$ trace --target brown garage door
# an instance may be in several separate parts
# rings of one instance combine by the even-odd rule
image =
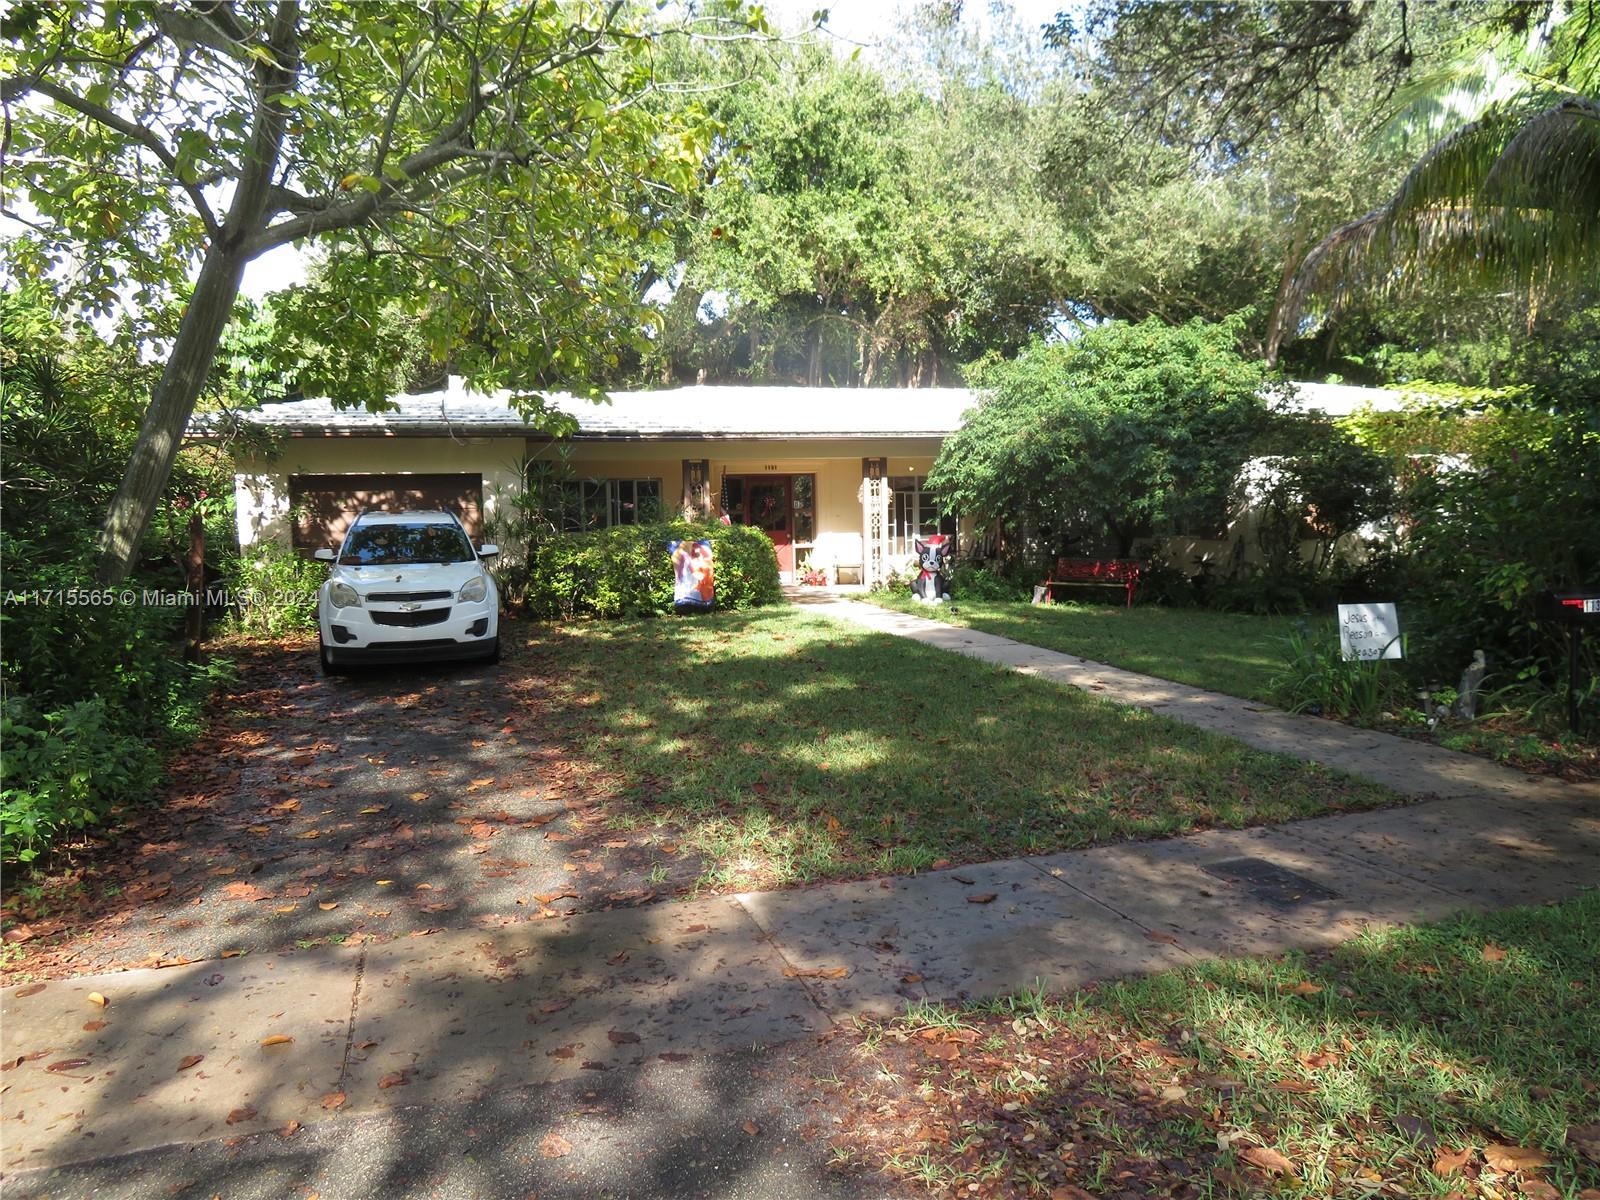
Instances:
[[[482,537],[482,475],[475,474],[355,475],[303,475],[289,477],[289,494],[294,522],[293,545],[307,554],[322,547],[338,548],[350,523],[364,509],[394,512],[412,509],[444,510],[457,514],[475,542]]]

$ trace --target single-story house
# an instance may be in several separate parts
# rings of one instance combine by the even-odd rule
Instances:
[[[944,438],[955,432],[978,396],[965,388],[907,389],[713,386],[612,393],[608,404],[555,395],[546,402],[576,422],[571,438],[555,439],[527,424],[508,396],[473,393],[453,379],[442,391],[396,396],[389,411],[348,410],[314,399],[271,404],[245,415],[244,421],[274,435],[275,453],[240,461],[235,485],[240,546],[270,538],[306,551],[337,543],[349,521],[364,507],[444,507],[460,514],[476,537],[501,529],[530,473],[540,463],[563,463],[561,521],[573,531],[631,523],[682,510],[760,527],[772,537],[785,580],[807,561],[836,581],[871,583],[910,555],[913,539],[935,533],[958,534],[957,522],[941,516],[923,485]],[[1297,384],[1302,406],[1341,416],[1366,402],[1395,406],[1396,393],[1335,385]]]

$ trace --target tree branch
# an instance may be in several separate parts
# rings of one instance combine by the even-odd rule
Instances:
[[[132,140],[145,147],[165,166],[176,184],[186,192],[199,215],[209,235],[215,238],[221,230],[216,218],[198,185],[183,179],[176,157],[155,132],[100,105],[96,104],[49,80],[40,79],[32,82],[31,89]]]

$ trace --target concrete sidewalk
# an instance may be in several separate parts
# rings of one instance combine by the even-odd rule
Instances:
[[[1463,909],[1543,902],[1595,885],[1600,857],[1600,797],[1595,789],[1530,778],[1476,759],[1275,711],[993,637],[847,601],[825,600],[817,606],[832,615],[1023,670],[1379,780],[1411,796],[1444,796],[1403,808],[984,864],[902,877],[585,914],[487,932],[458,930],[357,948],[229,958],[7,989],[0,999],[0,1142],[7,1171],[87,1161],[133,1151],[420,1106],[466,1106],[530,1085],[694,1069],[705,1057],[787,1042],[855,1014],[893,1012],[909,1000],[977,998],[1036,984],[1063,990],[1106,976],[1160,970],[1205,958],[1339,943],[1367,924],[1430,921]]]
[[[607,1071],[632,1071],[797,1038],[855,1013],[894,1011],[912,998],[973,998],[1040,983],[1059,990],[1111,975],[1159,970],[1215,955],[1265,952],[1344,941],[1366,923],[1434,920],[1457,910],[1563,898],[1594,882],[1600,855],[1600,806],[1573,791],[1537,802],[1460,798],[1266,829],[1210,833],[878,880],[576,916],[494,932],[455,931],[364,948],[227,959],[8,989],[3,998],[4,1167],[14,1171],[414,1105],[469,1103],[494,1092]]]
[[[1571,790],[1573,786],[1504,768],[1482,758],[1325,719],[1290,714],[1256,702],[1153,677],[1000,636],[847,599],[799,597],[808,610],[875,631],[901,637],[1083,690],[1115,703],[1141,707],[1191,725],[1235,738],[1259,749],[1319,763],[1367,778],[1412,797],[1491,796],[1532,801]],[[1600,788],[1589,786],[1590,795],[1600,794]]]

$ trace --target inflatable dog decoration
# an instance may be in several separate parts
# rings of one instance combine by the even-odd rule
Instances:
[[[937,604],[951,599],[948,571],[949,548],[944,535],[934,535],[925,540],[919,539],[913,541],[920,573],[913,585],[913,595],[919,602]]]

